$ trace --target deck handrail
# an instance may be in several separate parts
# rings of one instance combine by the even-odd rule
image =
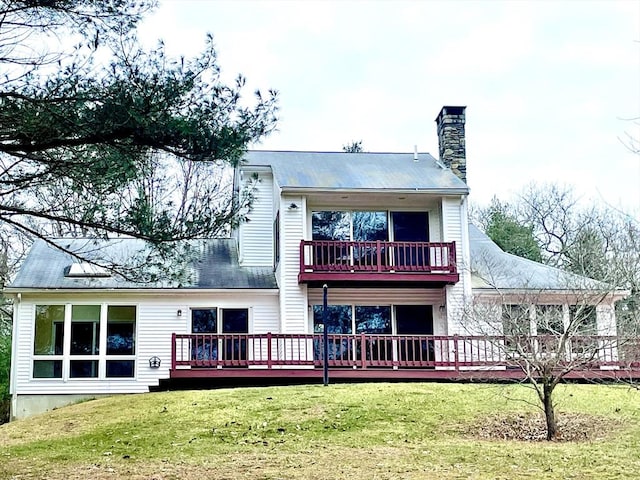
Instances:
[[[528,348],[540,355],[561,355],[559,365],[564,361],[574,361],[584,354],[585,362],[577,368],[620,367],[640,366],[640,340],[633,338],[590,335],[572,337],[568,347],[559,354],[553,351],[558,339],[553,336],[529,336],[525,342],[521,337],[500,336],[430,335],[393,335],[361,334],[328,334],[329,350],[328,364],[332,368],[346,367],[359,369],[376,368],[449,368],[457,371],[463,368],[490,367],[508,368],[517,366]],[[287,367],[315,368],[323,365],[323,334],[173,334],[172,336],[172,368],[192,368],[259,367],[269,369]],[[585,352],[591,346],[589,357]]]
[[[336,272],[375,273],[402,272],[453,274],[457,273],[455,242],[417,242],[395,241],[345,241],[323,240],[302,240],[300,244],[300,272]]]

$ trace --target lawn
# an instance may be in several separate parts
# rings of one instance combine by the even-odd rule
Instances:
[[[170,392],[123,396],[85,402],[32,418],[0,426],[0,478],[103,479],[327,479],[405,479],[618,478],[637,478],[640,471],[640,392],[624,386],[570,385],[558,387],[557,407],[560,420],[568,421],[567,432],[579,421],[589,435],[587,440],[554,442],[505,440],[498,437],[520,419],[527,424],[537,413],[532,392],[524,386],[508,385],[413,383],[278,387]]]

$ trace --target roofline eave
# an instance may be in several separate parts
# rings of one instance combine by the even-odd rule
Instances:
[[[332,193],[342,193],[340,194],[350,193],[354,194],[361,193],[370,193],[379,194],[383,193],[398,194],[406,194],[427,193],[445,196],[469,195],[469,188],[436,188],[432,189],[426,188],[406,188],[402,189],[394,188],[387,189],[381,188],[329,188],[307,187],[302,187],[280,186],[282,194],[302,194],[317,193],[321,194]]]
[[[205,287],[199,288],[186,288],[168,287],[146,288],[126,287],[118,288],[116,287],[108,288],[38,288],[30,287],[26,288],[14,287],[8,287],[3,290],[3,293],[12,295],[23,294],[76,293],[99,293],[103,294],[116,293],[127,293],[149,295],[147,294],[169,293],[190,294],[209,293],[227,293],[231,292],[238,293],[267,294],[278,294],[279,288],[251,288],[247,287],[237,288],[230,287],[226,288],[209,288]]]
[[[578,288],[557,289],[533,288],[508,288],[502,289],[494,287],[472,287],[472,293],[498,297],[506,295],[530,295],[534,294],[543,295],[603,295],[610,296],[617,300],[621,300],[631,295],[631,291],[621,289],[605,290]]]

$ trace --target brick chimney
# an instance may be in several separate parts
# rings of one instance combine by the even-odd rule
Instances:
[[[438,139],[439,143],[439,157],[441,162],[462,180],[466,183],[466,163],[465,130],[465,114],[466,106],[444,106],[441,110],[436,119]]]

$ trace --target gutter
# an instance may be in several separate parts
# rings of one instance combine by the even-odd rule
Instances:
[[[193,294],[240,293],[250,293],[253,295],[279,293],[279,288],[223,288],[211,289],[205,288],[195,289],[173,288],[151,288],[142,289],[134,287],[116,288],[117,287],[103,288],[14,288],[4,288],[5,293],[21,296],[21,294],[49,294],[53,293],[58,294],[62,293],[69,294],[81,293],[120,294],[141,294],[145,295],[164,294]]]

